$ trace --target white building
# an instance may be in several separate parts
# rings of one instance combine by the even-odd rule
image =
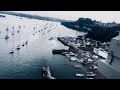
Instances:
[[[106,59],[108,55],[108,51],[107,53],[104,49],[103,51],[101,48],[96,49],[98,48],[94,48],[93,51],[94,53]]]
[[[98,64],[98,71],[102,73],[107,79],[120,79],[120,33],[117,37],[113,38],[112,38],[108,51],[108,55],[107,59],[101,60],[100,61]]]

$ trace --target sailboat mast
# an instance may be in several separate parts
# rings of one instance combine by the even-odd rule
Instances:
[[[14,34],[13,36],[13,49],[14,47]]]
[[[28,29],[27,31],[27,42],[28,40]]]
[[[19,46],[20,44],[20,29],[21,27],[19,25],[19,33],[18,31],[19,35]]]

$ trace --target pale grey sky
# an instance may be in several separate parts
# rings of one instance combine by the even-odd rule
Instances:
[[[84,17],[94,19],[105,22],[111,22],[116,21],[114,22],[120,23],[120,11],[16,11],[19,12],[31,14],[41,15],[42,16],[46,16],[58,18],[69,20],[76,20],[81,17]]]

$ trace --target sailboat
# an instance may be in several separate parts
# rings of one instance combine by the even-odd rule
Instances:
[[[18,29],[17,33],[19,33],[19,44],[16,49],[19,50],[21,48],[20,45],[20,31]],[[20,30],[20,25],[19,28]]]
[[[23,42],[22,46],[25,46],[25,43]]]
[[[5,37],[5,39],[9,39],[8,32],[9,31],[8,27],[6,28],[7,34]]]
[[[14,35],[13,38],[13,46],[9,53],[9,54],[13,54],[14,52]]]
[[[9,53],[9,54],[13,54],[14,52],[13,48],[12,48]]]
[[[25,43],[27,46],[28,42],[28,30],[27,32],[27,39]]]
[[[14,26],[12,27],[13,31],[11,35],[14,35]]]

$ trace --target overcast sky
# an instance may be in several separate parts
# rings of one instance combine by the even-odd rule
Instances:
[[[76,20],[81,17],[83,17],[90,18],[94,20],[94,19],[97,20],[105,22],[111,22],[116,21],[114,22],[120,23],[120,11],[16,11],[19,12],[32,14],[36,15],[35,14],[37,15],[46,16],[58,18],[69,20]]]

